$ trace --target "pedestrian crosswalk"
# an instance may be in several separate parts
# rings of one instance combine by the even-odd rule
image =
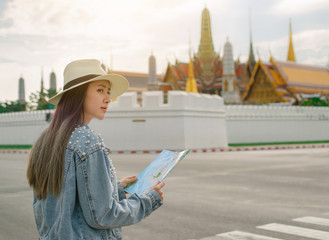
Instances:
[[[329,226],[329,219],[324,218],[312,217],[308,216],[306,217],[305,217],[293,219],[293,221],[308,223],[313,224],[325,226]]]
[[[237,231],[233,231],[228,233],[218,234],[217,235],[216,234],[217,240],[219,236],[220,238],[218,239],[232,240],[242,240],[246,239],[259,240],[283,240],[281,239],[275,238],[259,235],[245,232]]]
[[[214,236],[209,237],[200,239],[201,240],[275,240],[298,239],[301,237],[316,240],[329,240],[329,230],[323,230],[313,229],[317,226],[322,226],[319,228],[329,227],[329,218],[324,218],[309,216],[302,217],[293,219],[292,220],[293,223],[291,225],[276,223],[271,223],[255,227],[258,229],[264,230],[261,235],[253,233],[241,231],[232,231],[218,234]],[[308,224],[307,227],[295,226],[299,223]],[[279,238],[273,237],[273,233],[277,234],[274,236],[280,236]],[[296,238],[290,238],[294,236]]]
[[[281,224],[273,223],[271,224],[264,225],[262,226],[258,226],[258,228],[283,233],[285,233],[302,237],[307,237],[312,239],[323,240],[328,240],[329,238],[329,232],[300,227],[293,226]]]

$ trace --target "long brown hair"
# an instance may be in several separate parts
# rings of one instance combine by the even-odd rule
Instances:
[[[34,144],[30,152],[27,173],[28,184],[34,189],[35,194],[38,199],[46,198],[47,194],[50,192],[56,196],[60,191],[62,183],[66,146],[72,132],[83,120],[84,116],[83,105],[87,89],[89,84],[84,84],[65,93],[64,93],[57,107],[53,118],[49,126],[41,134]]]

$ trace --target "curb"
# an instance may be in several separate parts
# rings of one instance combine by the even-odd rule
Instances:
[[[280,145],[264,146],[260,146],[238,147],[225,147],[219,148],[197,149],[192,149],[191,152],[196,153],[205,153],[226,152],[230,152],[251,151],[274,150],[300,149],[324,148],[329,148],[329,144],[306,144],[302,145]],[[158,154],[163,150],[125,150],[123,151],[111,151],[111,154]],[[29,154],[30,150],[5,149],[0,149],[0,154]]]
[[[0,149],[0,154],[29,154],[30,150],[26,150],[10,149]]]
[[[302,149],[323,148],[329,148],[329,144],[305,144],[301,145],[283,145],[261,146],[239,147],[225,147],[219,148],[197,149],[191,149],[191,152],[196,153],[206,153],[225,152],[232,152],[247,151],[251,151],[272,150],[276,150],[297,149]],[[149,151],[145,150],[131,151],[127,150],[125,151],[111,151],[112,154],[158,154],[163,150],[151,150]]]

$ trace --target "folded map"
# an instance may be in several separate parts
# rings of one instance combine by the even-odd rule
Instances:
[[[144,192],[148,188],[154,185],[159,181],[163,181],[172,170],[191,150],[185,150],[180,152],[176,152],[164,150],[140,173],[137,177],[137,181],[133,183],[128,184],[124,190],[131,194],[135,193],[140,194]]]

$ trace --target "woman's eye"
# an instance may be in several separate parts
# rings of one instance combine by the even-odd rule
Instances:
[[[103,89],[99,89],[98,92],[103,93],[104,90]]]

